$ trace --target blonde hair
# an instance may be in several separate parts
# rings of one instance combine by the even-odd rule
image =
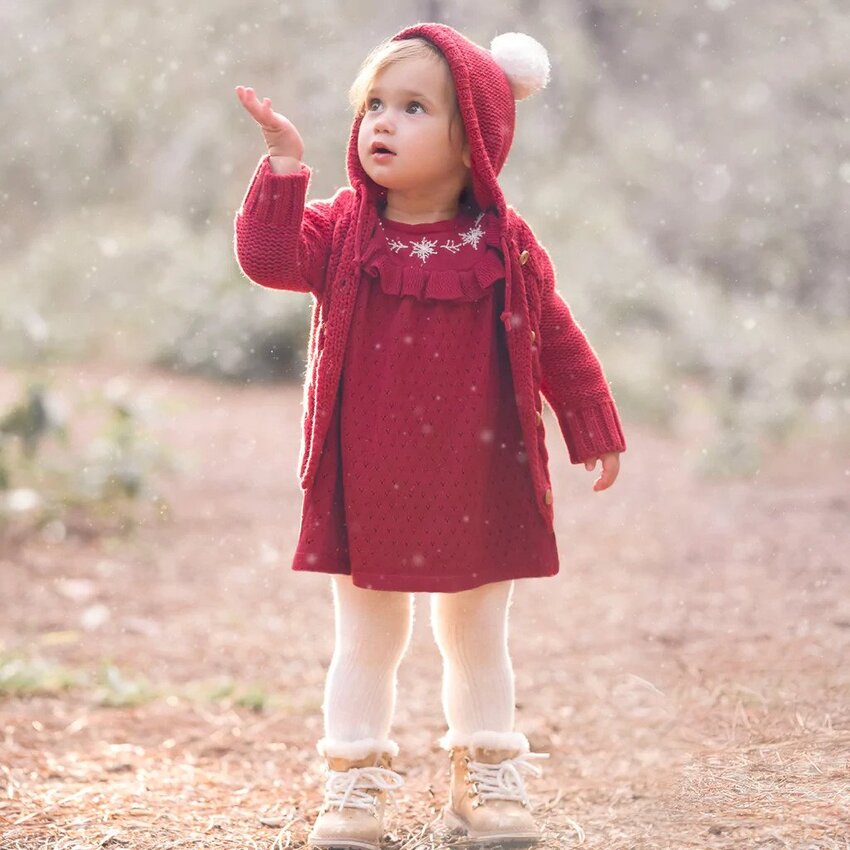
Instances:
[[[453,128],[458,123],[465,139],[466,133],[458,102],[451,70],[443,54],[432,42],[420,37],[398,40],[387,39],[376,46],[365,58],[349,90],[349,101],[355,118],[362,117],[367,109],[366,97],[376,78],[384,70],[392,65],[407,59],[416,58],[425,58],[434,59],[442,63],[447,73],[453,104],[453,111],[449,125],[449,141],[451,141]],[[466,184],[461,193],[461,199],[475,206],[471,169]]]
[[[417,37],[408,39],[398,40],[387,39],[375,47],[364,60],[349,90],[349,101],[355,118],[362,116],[367,108],[366,98],[369,90],[380,73],[390,66],[407,59],[418,58],[435,59],[443,64],[450,82],[451,95],[454,107],[449,127],[449,137],[451,138],[453,125],[459,120],[461,130],[465,132],[450,68],[443,54],[433,43],[424,38]]]

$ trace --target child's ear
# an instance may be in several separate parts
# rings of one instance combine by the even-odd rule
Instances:
[[[465,140],[463,145],[462,156],[464,165],[468,168],[471,168],[471,160],[470,147],[468,141],[469,140]]]

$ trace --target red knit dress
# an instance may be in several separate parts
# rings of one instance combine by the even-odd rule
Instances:
[[[375,230],[365,254],[337,400],[313,486],[304,496],[300,533],[291,569],[351,575],[355,586],[379,590],[455,592],[502,580],[557,575],[558,557],[554,533],[537,508],[516,406],[503,325],[499,318],[504,302],[504,271],[496,221],[465,207],[454,219],[413,225],[384,220]],[[446,364],[464,362],[460,371]]]

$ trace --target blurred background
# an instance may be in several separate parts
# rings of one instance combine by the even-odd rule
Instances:
[[[118,6],[93,0],[36,0],[0,5],[3,158],[0,167],[0,369],[23,378],[28,389],[7,402],[0,432],[8,439],[0,484],[15,477],[8,440],[61,418],[48,392],[55,365],[104,362],[130,370],[154,366],[231,382],[303,381],[311,298],[264,290],[243,278],[233,257],[232,222],[264,146],[262,136],[234,95],[235,84],[251,85],[298,125],[313,174],[309,198],[327,197],[347,181],[343,158],[351,122],[346,92],[364,56],[382,39],[415,20],[443,20],[486,47],[497,33],[519,28],[539,39],[551,53],[552,79],[548,88],[518,106],[517,138],[501,178],[508,200],[528,220],[557,263],[559,289],[598,352],[624,419],[702,441],[693,468],[708,474],[755,474],[764,450],[797,434],[847,432],[850,325],[848,194],[850,190],[850,15],[838,0],[812,2],[739,0],[589,2],[585,0],[521,0],[503,3],[412,2],[342,4],[339,0],[182,4],[159,1]],[[107,455],[132,433],[132,402],[113,385],[105,400],[112,423]]]
[[[485,47],[499,32],[526,31],[548,48],[553,73],[549,87],[519,105],[515,144],[500,178],[508,201],[526,218],[555,261],[560,292],[599,355],[621,414],[628,445],[615,487],[594,494],[595,472],[571,464],[551,410],[544,408],[561,571],[553,580],[519,582],[511,653],[517,668],[517,728],[528,732],[534,749],[552,753],[538,798],[547,814],[547,848],[846,848],[850,733],[849,392],[850,362],[850,11],[846,0],[538,0],[449,2],[309,0],[112,3],[101,0],[0,0],[0,730],[0,822],[6,848],[130,846],[139,849],[301,846],[321,793],[314,743],[321,734],[323,687],[335,641],[328,575],[290,572],[303,498],[296,475],[311,296],[263,289],[241,275],[233,251],[233,221],[265,145],[233,87],[250,84],[299,127],[313,175],[308,198],[328,198],[347,182],[348,88],[369,49],[416,20],[443,20]],[[412,651],[400,669],[397,728],[410,787],[387,850],[420,846],[420,828],[438,812],[445,765],[434,740],[445,730],[436,675],[440,662],[422,599]]]

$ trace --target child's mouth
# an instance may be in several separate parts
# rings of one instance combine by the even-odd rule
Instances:
[[[374,158],[380,161],[385,160],[395,155],[395,153],[390,149],[382,144],[374,143],[370,152]]]

